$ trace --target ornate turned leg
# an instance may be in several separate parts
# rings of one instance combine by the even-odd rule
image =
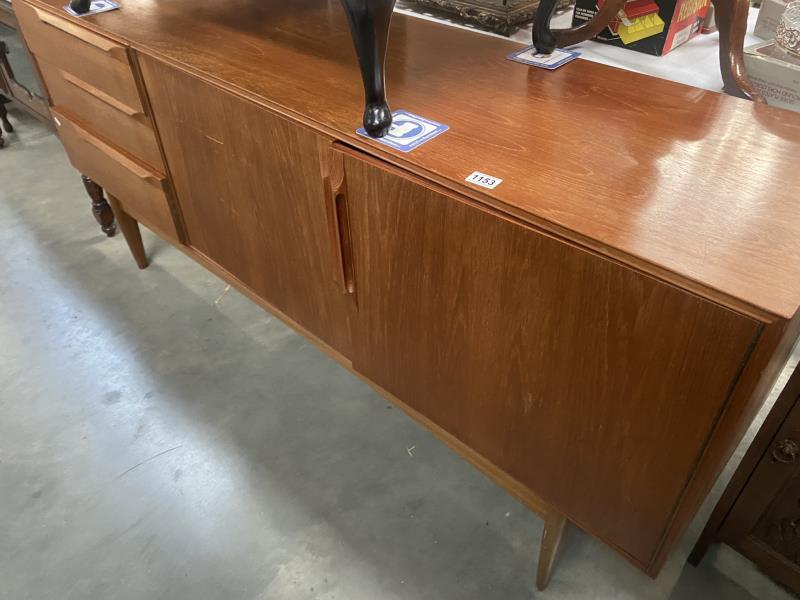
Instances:
[[[87,13],[90,9],[91,4],[91,0],[70,0],[70,8],[78,14],[82,14]]]
[[[566,29],[550,30],[550,22],[557,5],[557,0],[542,0],[536,13],[533,30],[533,43],[539,53],[550,54],[557,47],[564,48],[591,39],[605,29],[625,4],[625,0],[608,0],[595,15],[592,19],[579,26]]]
[[[758,102],[765,101],[747,77],[744,65],[743,48],[749,9],[749,0],[712,0],[715,12],[715,17],[719,35],[720,66],[725,92],[734,96],[751,99]]]
[[[103,189],[95,182],[86,175],[81,175],[82,180],[85,188],[92,201],[92,211],[96,220],[101,227],[102,231],[109,237],[115,236],[116,230],[114,215],[104,196]]]
[[[2,95],[0,95],[0,123],[2,123],[2,128],[8,133],[12,133],[14,129],[8,118],[7,108],[6,108],[5,104],[8,100]]]
[[[545,515],[545,524],[541,542],[539,555],[536,585],[538,590],[543,591],[548,585],[551,579],[553,567],[557,559],[566,527],[567,523],[566,517],[560,513],[550,510]]]
[[[117,199],[113,195],[109,194],[108,199],[120,228],[137,265],[141,269],[147,268],[148,262],[144,248],[139,227],[138,222],[126,213]]]
[[[385,97],[384,66],[389,33],[389,27],[395,0],[340,0],[346,12],[360,66],[365,92],[365,110],[363,120],[364,127],[368,134],[374,137],[383,137],[388,131],[393,120]]]

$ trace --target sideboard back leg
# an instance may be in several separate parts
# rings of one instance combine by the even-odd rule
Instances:
[[[340,0],[346,12],[360,67],[365,91],[365,110],[363,120],[364,127],[368,134],[374,137],[383,137],[391,127],[392,117],[385,97],[384,67],[391,17],[396,0]]]
[[[99,185],[86,175],[81,175],[83,184],[92,202],[92,211],[95,218],[104,233],[109,237],[115,236],[116,231],[116,225],[113,213],[104,196],[103,190]]]
[[[138,222],[125,212],[123,208],[117,199],[113,195],[109,194],[108,199],[120,228],[137,265],[141,269],[146,269],[149,263],[147,259],[142,240]]]
[[[763,98],[753,85],[747,76],[744,64],[743,51],[749,8],[749,0],[712,0],[715,12],[716,23],[719,31],[719,41],[720,63],[724,91],[731,95],[751,99],[758,102],[764,102]]]
[[[608,0],[595,15],[592,19],[579,26],[566,29],[550,30],[550,22],[557,5],[557,0],[542,0],[536,14],[533,30],[533,43],[539,53],[550,54],[556,47],[563,48],[591,39],[605,29],[625,4],[625,0]]]
[[[552,571],[557,559],[566,528],[567,520],[564,515],[552,509],[548,509],[544,516],[544,528],[542,536],[538,562],[536,585],[538,590],[542,591],[547,587],[551,579]]]

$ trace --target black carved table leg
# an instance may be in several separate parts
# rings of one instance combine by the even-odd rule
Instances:
[[[2,130],[5,130],[5,132],[9,133],[13,132],[13,127],[8,119],[6,106],[5,105],[8,100],[4,96],[0,94],[0,122],[2,125],[0,128],[0,149],[4,146],[5,142],[2,135]]]
[[[715,18],[719,33],[720,66],[725,92],[731,95],[754,100],[763,103],[764,99],[748,78],[744,65],[743,49],[749,9],[749,0],[712,0],[715,12]]]
[[[92,211],[96,220],[100,225],[102,230],[108,237],[112,237],[116,232],[116,224],[114,214],[105,197],[102,188],[95,182],[86,175],[82,175],[82,180],[85,188],[92,201]]]
[[[563,48],[572,45],[591,39],[605,29],[625,4],[625,0],[607,0],[590,21],[579,26],[566,29],[550,30],[550,22],[557,6],[559,0],[542,0],[537,10],[533,28],[533,43],[538,53],[549,54],[557,47]]]
[[[78,14],[83,14],[89,11],[91,3],[91,0],[70,0],[70,8]]]
[[[384,66],[389,33],[389,27],[395,0],[340,0],[346,12],[359,62],[365,91],[365,110],[363,120],[364,127],[368,134],[374,137],[382,137],[387,133],[392,121],[392,116],[385,97]]]

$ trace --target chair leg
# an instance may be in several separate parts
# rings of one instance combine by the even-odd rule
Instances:
[[[117,199],[113,195],[109,194],[108,199],[115,216],[117,222],[137,265],[141,269],[146,269],[149,263],[147,259],[142,240],[138,222],[125,212],[123,208]]]
[[[536,586],[538,590],[542,591],[547,587],[550,582],[553,568],[557,560],[567,523],[567,519],[564,515],[553,510],[549,510],[544,517],[545,523],[540,548],[538,563]]]
[[[340,0],[346,12],[361,71],[365,93],[365,110],[363,118],[363,125],[368,134],[374,137],[382,137],[388,132],[392,121],[392,116],[385,97],[384,67],[391,17],[396,0]]]
[[[542,0],[536,13],[533,30],[533,43],[538,53],[551,54],[556,47],[563,48],[591,39],[604,30],[617,14],[625,6],[625,0],[608,0],[593,17],[592,19],[576,27],[566,29],[550,30],[550,22],[558,4],[557,0]]]
[[[11,123],[8,119],[8,115],[6,105],[5,107],[6,99],[4,96],[0,95],[0,123],[2,123],[2,128],[8,133],[12,133],[14,129]]]
[[[102,231],[109,237],[113,237],[116,232],[116,226],[114,214],[104,196],[103,190],[99,185],[86,175],[81,175],[82,181],[87,192],[91,200],[92,211],[95,219],[101,227]]]
[[[70,8],[78,14],[83,14],[87,13],[90,9],[91,5],[91,0],[71,0],[70,4]]]
[[[747,76],[744,65],[743,48],[749,9],[749,0],[712,0],[715,12],[716,22],[719,33],[719,47],[720,65],[724,91],[731,95],[749,99],[761,103],[766,102]]]

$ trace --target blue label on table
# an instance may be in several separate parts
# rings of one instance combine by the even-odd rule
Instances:
[[[514,61],[550,70],[555,69],[574,60],[580,56],[580,52],[559,49],[555,49],[552,54],[538,54],[533,46],[529,46],[521,50],[510,54],[507,58]]]
[[[448,126],[402,110],[393,111],[393,122],[387,135],[381,138],[370,137],[362,127],[357,130],[358,134],[369,138],[403,152],[408,152],[416,148],[448,130]]]
[[[120,8],[120,5],[111,0],[92,0],[90,6],[90,10],[84,14],[79,14],[72,10],[68,4],[63,7],[66,12],[77,17],[84,17],[90,15],[114,10]]]

